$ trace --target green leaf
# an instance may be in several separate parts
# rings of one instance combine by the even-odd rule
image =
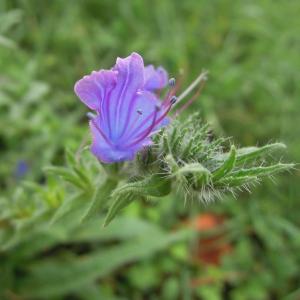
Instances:
[[[51,219],[50,224],[53,224],[58,222],[59,221],[64,222],[63,218],[66,218],[66,215],[74,213],[74,211],[84,211],[84,210],[88,205],[88,200],[86,199],[86,195],[82,193],[80,193],[68,198],[64,199],[63,203],[60,206],[55,212],[52,218]]]
[[[118,188],[113,192],[112,197],[116,197],[119,195],[128,193],[132,193],[138,195],[145,196],[160,197],[165,196],[169,194],[171,190],[171,184],[170,179],[163,175],[155,174],[140,180],[136,181],[127,183]]]
[[[99,217],[90,219],[88,221],[81,224],[73,231],[71,236],[68,237],[68,241],[75,243],[99,241],[103,242],[110,241],[128,241],[129,239],[136,238],[139,236],[143,236],[145,232],[149,233],[151,232],[156,233],[159,229],[155,224],[147,222],[144,220],[137,218],[128,217],[124,216],[120,216],[114,220],[115,221],[105,228],[101,225],[103,225],[103,217]]]
[[[236,149],[234,145],[232,145],[229,153],[228,156],[223,163],[213,174],[213,181],[216,181],[228,174],[230,172],[231,172],[235,165],[236,161]]]
[[[141,180],[127,183],[120,187],[114,190],[111,196],[114,201],[110,207],[105,220],[104,226],[106,226],[110,223],[120,210],[127,206],[138,197],[161,197],[165,196],[169,194],[171,190],[171,184],[170,179],[157,174],[155,174]]]
[[[65,154],[66,159],[67,163],[70,167],[76,166],[77,163],[76,160],[74,153],[69,149],[66,149]]]
[[[294,167],[294,164],[288,164],[278,163],[278,164],[267,166],[254,167],[246,169],[242,169],[234,172],[232,172],[232,177],[236,177],[253,176],[266,176],[279,172],[283,171],[288,170]]]
[[[20,220],[15,222],[15,227],[10,239],[7,240],[4,244],[0,245],[0,250],[4,252],[12,251],[10,250],[15,249],[19,249],[19,245],[22,243],[27,243],[27,245],[30,245],[30,241],[35,238],[36,234],[40,234],[41,228],[48,227],[45,221],[48,220],[51,215],[51,211],[47,210],[43,210],[28,219]]]
[[[53,174],[57,176],[60,176],[67,181],[71,183],[79,188],[84,190],[87,188],[84,182],[84,181],[75,174],[70,170],[64,167],[61,167],[49,166],[43,169],[45,170],[45,171]]]
[[[22,21],[22,10],[20,9],[14,9],[16,10],[11,10],[4,13],[1,13],[0,18],[0,33],[5,33],[16,24]]]
[[[83,255],[80,257],[68,257],[52,259],[44,259],[27,266],[28,272],[26,277],[20,278],[17,292],[23,296],[33,298],[47,298],[65,294],[73,291],[107,275],[124,265],[130,262],[143,259],[165,248],[169,247],[172,243],[183,240],[189,237],[191,232],[184,230],[169,234],[158,231],[154,234],[152,230],[150,235],[145,232],[141,238],[135,239],[124,244],[113,246],[104,250],[98,250],[92,253]]]
[[[267,154],[278,150],[286,149],[286,145],[282,143],[272,143],[274,144],[270,144],[260,147],[247,147],[241,148],[237,150],[237,155],[236,162],[240,164],[245,162],[246,161],[248,162]],[[218,157],[222,159],[229,157],[228,156],[229,154],[223,154]]]
[[[80,286],[77,291],[73,291],[79,296],[81,300],[97,300],[101,299],[110,300],[124,300],[124,298],[117,298],[112,294],[114,290],[107,290],[99,285],[100,284],[96,282],[84,286]]]
[[[0,35],[0,46],[12,49],[16,48],[16,45],[14,41],[4,36]]]
[[[85,170],[82,170],[80,167],[74,166],[73,169],[76,174],[77,174],[78,178],[82,180],[85,184],[83,185],[87,188],[85,189],[91,188],[92,190],[92,185],[91,180],[87,174],[89,173]]]
[[[134,196],[131,194],[124,194],[124,195],[117,197],[114,201],[110,207],[105,219],[104,224],[104,226],[107,226],[115,217],[121,210],[127,206],[134,200]]]
[[[241,187],[245,184],[246,184],[259,181],[258,180],[258,177],[254,176],[242,176],[238,177],[231,176],[227,177],[226,177],[219,180],[218,182],[214,183],[215,186],[219,186],[234,187]]]
[[[108,201],[112,192],[117,185],[118,183],[115,179],[107,178],[101,186],[96,189],[92,198],[90,202],[90,204],[82,217],[81,221],[85,221],[90,218],[96,214],[100,212],[100,210],[104,208]]]

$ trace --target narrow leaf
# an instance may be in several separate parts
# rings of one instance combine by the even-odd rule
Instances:
[[[80,177],[79,179],[78,176],[68,169],[63,167],[60,167],[50,166],[43,169],[45,170],[45,171],[62,177],[62,178],[76,186],[84,190],[86,189],[86,186]]]
[[[231,172],[235,165],[236,161],[236,149],[234,145],[232,145],[228,156],[224,162],[213,174],[213,180],[216,181],[223,177],[230,172]]]
[[[252,182],[256,182],[258,181],[258,177],[254,176],[240,176],[238,177],[230,176],[221,179],[213,185],[217,186],[234,187],[241,187],[245,184],[251,183]]]
[[[123,196],[117,197],[110,207],[105,219],[104,223],[104,227],[108,225],[114,218],[120,210],[127,206],[134,200],[134,196],[131,194],[124,194]]]
[[[243,163],[247,161],[248,162],[267,154],[278,150],[286,149],[286,148],[285,144],[281,143],[272,143],[274,144],[270,144],[260,147],[246,147],[238,149],[237,150],[237,154],[236,163],[240,163],[239,164]],[[226,159],[229,155],[228,153],[224,153],[224,154],[219,155],[218,160],[222,160]]]
[[[280,150],[286,149],[286,145],[282,143],[272,143],[274,144],[270,144],[260,147],[247,147],[239,149],[238,148],[237,163],[242,163],[246,161],[251,161],[257,158],[267,154],[275,151]]]
[[[101,186],[96,189],[89,205],[85,213],[82,217],[81,221],[84,221],[88,219],[96,214],[100,212],[101,209],[104,208],[108,201],[112,192],[117,185],[118,182],[115,179],[107,178]]]
[[[288,164],[278,163],[278,164],[267,166],[254,167],[247,169],[243,169],[233,172],[232,175],[233,177],[252,176],[265,176],[282,171],[290,169],[295,166],[293,165],[295,164]]]
[[[70,257],[67,259],[50,259],[36,262],[28,268],[28,274],[19,280],[19,287],[18,291],[22,296],[30,298],[47,298],[65,294],[75,290],[109,274],[124,265],[130,262],[140,260],[154,254],[158,251],[168,247],[173,243],[179,241],[186,239],[190,236],[191,232],[184,230],[169,234],[158,231],[157,233],[147,234],[140,238],[126,243],[122,245],[113,246],[104,250],[97,250],[96,252],[77,258]]]

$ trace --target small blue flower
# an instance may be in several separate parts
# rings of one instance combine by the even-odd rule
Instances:
[[[144,67],[143,59],[138,53],[133,53],[125,58],[118,58],[114,67],[110,70],[93,71],[90,75],[85,76],[75,84],[75,93],[87,107],[96,112],[96,116],[90,115],[90,126],[93,138],[91,149],[92,153],[101,161],[105,163],[110,163],[122,161],[131,160],[135,157],[136,153],[144,147],[152,144],[151,135],[169,122],[166,116],[177,98],[169,92],[164,101],[160,101],[154,92],[163,88],[168,84],[168,76],[166,71],[161,67],[155,69],[152,65]]]
[[[19,160],[17,163],[17,165],[15,169],[15,177],[19,179],[25,176],[29,169],[29,167],[28,163],[24,160]]]

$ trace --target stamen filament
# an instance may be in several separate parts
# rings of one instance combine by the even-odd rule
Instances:
[[[183,93],[179,95],[178,100],[176,104],[177,104],[189,94],[198,84],[202,82],[207,80],[207,76],[208,72],[206,71],[204,71],[193,81]]]
[[[168,107],[164,113],[156,120],[156,122],[155,126],[157,125],[164,119],[171,109],[173,105],[171,102]]]
[[[202,91],[205,84],[205,81],[201,81],[200,85],[198,89],[194,95],[181,107],[177,110],[176,111],[174,115],[175,115],[176,118],[180,113],[186,109],[198,98]]]
[[[154,113],[153,112],[153,117],[151,125],[143,132],[137,137],[137,139],[132,142],[128,145],[123,146],[125,147],[130,147],[138,143],[146,138],[151,132],[156,125],[157,124],[156,120],[158,111],[159,111],[159,108],[156,107]]]
[[[176,96],[172,96],[170,100],[168,101],[165,100],[165,102],[169,105],[164,113],[160,116],[156,122],[155,126],[161,122],[163,118],[167,115],[173,105],[177,100],[177,98]],[[145,125],[152,116],[154,113],[154,112],[150,114],[141,122],[140,127],[144,127],[142,126]],[[136,130],[130,134],[130,135],[126,137],[126,139],[131,138],[136,132]],[[164,106],[162,102],[162,104],[160,108]]]
[[[143,113],[142,110],[139,109],[135,112],[137,112],[137,115],[134,120],[131,124],[129,128],[126,130],[129,132],[134,128],[135,128],[137,121],[139,120]]]

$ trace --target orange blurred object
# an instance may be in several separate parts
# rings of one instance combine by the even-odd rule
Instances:
[[[192,222],[192,225],[200,234],[193,251],[193,257],[198,261],[205,264],[219,265],[222,257],[232,251],[232,245],[226,239],[226,230],[219,230],[226,220],[224,216],[217,215],[212,213],[199,214]],[[205,235],[205,237],[201,236]]]

